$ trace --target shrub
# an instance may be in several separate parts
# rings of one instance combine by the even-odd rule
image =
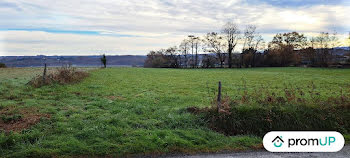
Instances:
[[[341,91],[340,95],[336,96],[326,96],[320,97],[318,93],[315,92],[314,88],[309,91],[304,91],[300,89],[290,88],[285,88],[280,96],[267,90],[259,90],[249,93],[245,90],[241,96],[237,96],[233,99],[226,97],[221,101],[221,107],[218,111],[215,101],[212,107],[208,108],[192,110],[195,108],[189,108],[188,111],[197,114],[208,123],[209,127],[216,131],[230,135],[250,134],[255,135],[262,136],[270,131],[287,130],[308,130],[337,131],[345,133],[350,133],[350,92],[345,92]]]
[[[81,71],[76,70],[74,67],[68,66],[64,66],[62,67],[57,69],[55,72],[50,74],[45,77],[45,79],[40,75],[33,78],[28,84],[33,86],[36,87],[40,87],[45,85],[56,84],[54,83],[61,84],[66,84],[75,83],[79,82],[85,78],[88,77],[89,74],[87,72]]]
[[[295,106],[297,107],[290,106],[286,107],[278,106],[270,106],[266,107],[260,106],[233,106],[228,114],[218,113],[216,109],[208,109],[203,116],[209,122],[209,126],[216,131],[231,135],[249,134],[261,136],[270,131],[288,130],[286,131],[295,130],[304,130],[338,131],[346,133],[350,132],[350,112],[349,108],[337,107],[327,107],[305,106]]]
[[[4,63],[0,63],[0,68],[6,68],[7,67]]]

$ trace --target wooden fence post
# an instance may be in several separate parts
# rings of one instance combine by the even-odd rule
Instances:
[[[47,64],[45,62],[44,66],[43,79],[43,84],[47,83],[46,82],[46,78],[47,68]]]
[[[217,104],[217,109],[219,113],[221,106],[221,81],[219,81],[218,88]]]

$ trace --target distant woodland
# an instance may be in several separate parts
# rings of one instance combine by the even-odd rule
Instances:
[[[210,32],[200,38],[190,34],[179,46],[174,46],[169,48],[152,51],[148,53],[145,63],[145,67],[166,68],[222,68],[226,67],[230,68],[267,67],[307,66],[308,67],[350,67],[350,33],[346,40],[348,42],[348,46],[341,45],[341,40],[336,32],[322,32],[312,37],[307,37],[302,33],[296,32],[278,33],[273,37],[272,41],[266,42],[263,38],[261,34],[257,32],[257,27],[254,25],[247,25],[242,31],[236,23],[229,22],[222,26],[221,32]]]

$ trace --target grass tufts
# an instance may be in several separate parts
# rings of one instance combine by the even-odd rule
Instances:
[[[343,89],[337,96],[320,97],[314,88],[308,92],[301,89],[286,86],[282,91],[282,93],[278,94],[268,90],[268,88],[250,91],[251,92],[245,91],[239,96],[233,97],[233,99],[229,97],[225,97],[221,103],[222,106],[220,110],[217,110],[217,103],[213,102],[213,106],[209,108],[195,109],[197,108],[188,108],[188,111],[196,114],[200,114],[209,124],[210,128],[227,135],[239,135],[244,134],[262,136],[270,131],[287,130],[304,130],[339,131],[339,132],[348,133],[350,132],[350,92],[343,92]],[[310,87],[314,87],[312,82]]]
[[[89,73],[88,73],[84,71],[80,71],[76,70],[76,68],[69,66],[61,66],[63,67],[59,68],[54,72],[46,76],[45,75],[45,80],[44,77],[41,75],[39,75],[35,77],[30,81],[27,83],[30,85],[37,88],[40,87],[47,85],[56,84],[67,84],[76,83],[81,81],[85,78],[89,76]]]

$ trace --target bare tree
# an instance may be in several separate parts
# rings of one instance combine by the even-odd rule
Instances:
[[[256,35],[255,40],[255,48],[253,49],[258,50],[263,49],[265,41],[264,40],[261,35]]]
[[[349,50],[350,52],[350,31],[349,33],[348,37],[347,41],[348,39],[348,44]]]
[[[333,58],[333,52],[334,48],[340,45],[339,40],[338,36],[337,38],[337,33],[335,32],[331,34],[327,32],[322,32],[316,37],[315,38],[316,48],[317,48],[321,51],[317,54],[319,54],[319,61],[321,65],[322,66],[326,67],[329,65]]]
[[[222,31],[222,32],[227,42],[228,48],[228,52],[227,52],[229,57],[228,62],[229,68],[232,68],[232,53],[238,42],[239,38],[240,31],[239,30],[237,24],[236,24],[232,22],[228,22],[223,26]]]
[[[198,37],[196,37],[195,42],[195,50],[196,48],[195,57],[195,63],[197,69],[198,67],[198,50],[200,43],[200,38]]]
[[[317,39],[315,37],[311,37],[308,43],[308,47],[310,47],[314,49],[315,49],[316,45],[317,47],[316,43]]]
[[[181,50],[183,57],[184,55],[185,60],[184,58],[184,67],[187,68],[188,66],[188,58],[189,46],[190,44],[188,40],[186,39],[184,39],[180,45],[179,48],[180,46],[180,52]]]
[[[339,40],[338,34],[335,30],[332,34],[331,36],[330,34],[330,43],[331,49],[335,49],[333,48],[340,46],[341,44]]]
[[[260,51],[262,47],[263,49],[264,44],[264,40],[261,35],[257,34],[256,36],[255,34],[255,42],[253,46],[253,49],[252,54],[253,52],[252,66],[255,67],[256,65],[256,54],[259,49]]]
[[[254,25],[247,25],[243,35],[243,45],[241,57],[241,66],[244,65],[250,65],[253,67],[255,67],[256,60],[255,62],[256,57],[256,53],[261,47],[264,42],[264,41],[261,35],[256,32],[256,28],[258,28]],[[248,64],[243,62],[245,62],[248,61]],[[245,56],[247,57],[244,57]]]
[[[348,43],[348,50],[350,53],[350,32],[349,32],[347,41]]]
[[[243,45],[242,52],[246,49],[248,49],[252,47],[252,42],[254,38],[254,35],[256,30],[256,26],[252,25],[247,25],[245,31],[244,30],[243,41],[244,39]]]
[[[206,33],[208,34],[204,36],[203,41],[203,50],[207,52],[215,53],[220,63],[220,67],[223,68],[224,66],[224,62],[226,58],[224,51],[227,50],[227,47],[224,40],[223,41],[223,37],[219,35],[219,34],[215,32],[210,32],[212,33]]]
[[[301,54],[300,53],[301,61],[302,62],[305,64],[311,65],[315,65],[316,63],[316,58],[317,56],[315,48],[317,47],[317,41],[316,37],[312,37],[310,38],[309,38],[306,45],[305,44],[305,48],[300,50]]]
[[[188,38],[189,36],[189,40],[191,44],[192,52],[192,67],[195,68],[195,67],[198,68],[198,49],[200,40],[199,37],[197,37],[193,35],[189,35]],[[194,57],[194,48],[195,50],[195,59],[193,59]]]
[[[328,61],[329,57],[330,59],[330,54],[328,49],[329,47],[329,33],[327,32],[322,32],[316,37],[317,49],[318,47],[320,51],[319,55],[320,59],[319,57],[319,61],[321,65],[322,66],[326,66],[324,67],[328,66],[329,59]]]

